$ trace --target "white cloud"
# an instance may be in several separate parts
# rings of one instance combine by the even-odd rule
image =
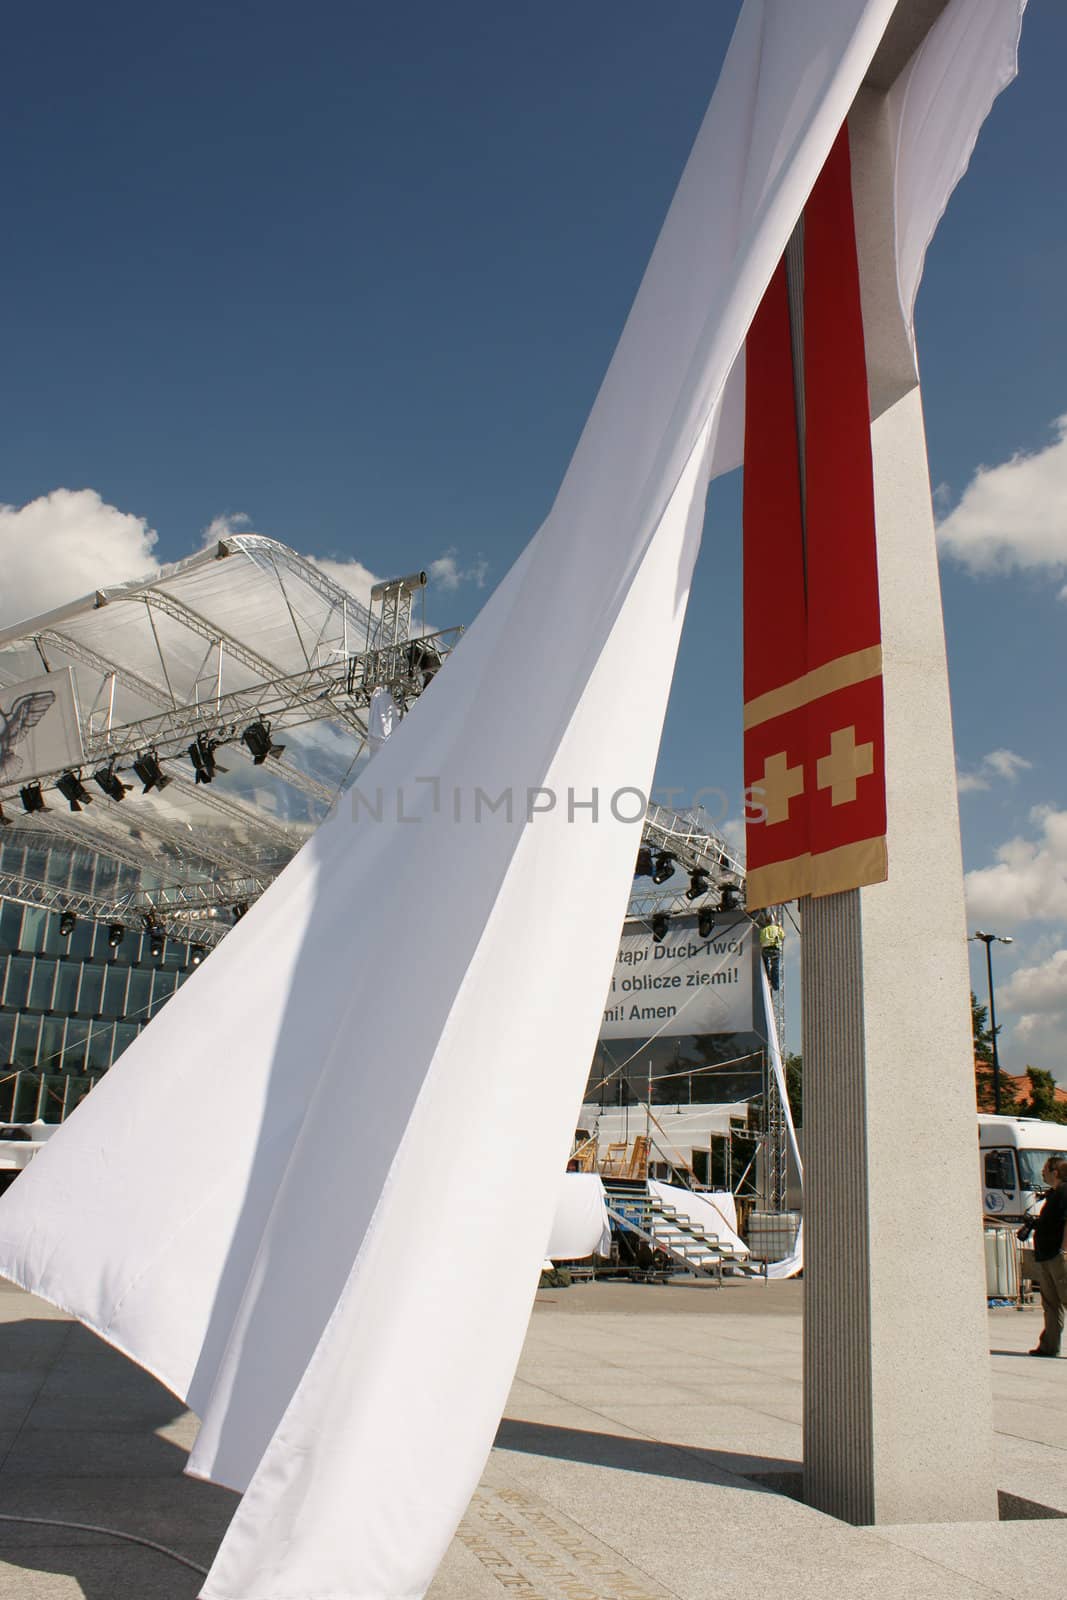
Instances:
[[[1047,960],[1036,965],[1017,968],[997,994],[1005,1008],[1020,1014],[1018,1026],[1024,1032],[1033,1030],[1039,1015],[1059,1014],[1067,1010],[1067,949],[1057,949]]]
[[[333,582],[350,593],[369,609],[370,589],[381,580],[357,560],[343,560],[306,555],[306,559]],[[201,544],[203,548],[208,548],[222,540],[239,533],[250,533],[254,531],[251,518],[245,512],[221,513],[213,518],[202,533]]]
[[[1050,807],[1037,807],[1029,814],[1039,833],[1035,840],[1017,836],[998,847],[996,864],[966,873],[967,904],[971,916],[979,921],[1009,923],[1032,920],[1067,920],[1067,811],[1058,811]]]
[[[746,836],[746,825],[743,817],[728,818],[719,826],[719,831],[731,850],[735,858],[741,864],[745,864],[747,843]]]
[[[1059,948],[1043,961],[1017,969],[998,992],[998,1001],[1008,1013],[1017,1013],[1011,1032],[1012,1052],[1019,1062],[1027,1062],[1050,1069],[1062,1085],[1065,1075],[1064,1029],[1067,1024],[1067,949]]]
[[[975,574],[997,574],[1019,569],[1047,569],[1059,574],[1067,570],[1067,414],[1053,422],[1053,440],[1043,448],[1029,453],[1020,451],[998,466],[979,466],[956,506],[939,524],[938,539],[943,552]]]
[[[957,772],[957,787],[959,793],[990,789],[990,778],[995,777],[1014,783],[1021,772],[1032,768],[1033,762],[1007,749],[997,749],[984,756],[974,772]]]
[[[105,503],[94,489],[69,490],[60,488],[21,507],[0,504],[0,548],[3,554],[3,582],[0,591],[0,623],[6,626],[28,619],[103,587],[156,573],[160,568],[153,551],[158,537],[144,519]]]
[[[251,531],[251,520],[248,515],[242,512],[235,513],[223,513],[213,518],[202,532],[201,543],[202,548],[207,548],[237,533]]]
[[[350,593],[366,607],[370,607],[370,592],[372,587],[381,580],[368,570],[363,564],[356,560],[346,561],[311,556],[306,558],[333,582]]]
[[[488,562],[482,558],[478,558],[465,568],[461,567],[458,558],[458,553],[455,547],[450,547],[442,556],[430,563],[427,574],[433,584],[446,591],[455,591],[463,582],[473,582],[478,589],[484,587],[488,571]]]
[[[105,503],[96,491],[58,489],[21,507],[0,505],[0,549],[3,561],[3,582],[0,591],[0,627],[21,622],[106,586],[153,576],[161,569],[154,553],[158,534],[141,518]],[[361,562],[311,556],[306,558],[330,579],[369,607],[370,590],[378,580]],[[206,548],[235,533],[253,531],[250,517],[238,511],[215,516],[202,531],[197,548]]]
[[[997,749],[985,755],[983,764],[992,772],[1003,779],[1014,782],[1020,772],[1032,768],[1030,761],[1007,749]]]

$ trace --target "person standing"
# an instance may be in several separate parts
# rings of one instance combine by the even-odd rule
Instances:
[[[772,991],[777,992],[780,984],[780,968],[782,949],[784,942],[784,929],[773,913],[767,913],[759,928],[759,937],[762,956]]]
[[[1051,1156],[1041,1171],[1049,1189],[1034,1226],[1033,1245],[1039,1288],[1044,1314],[1044,1328],[1037,1345],[1029,1354],[1041,1357],[1059,1357],[1067,1299],[1067,1161]]]

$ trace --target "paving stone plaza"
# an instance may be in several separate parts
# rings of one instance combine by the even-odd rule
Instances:
[[[490,1600],[508,1593],[536,1600],[751,1600],[783,1594],[870,1600],[1050,1600],[1063,1592],[1067,1555],[1067,1365],[1027,1359],[1041,1320],[1036,1310],[993,1309],[988,1319],[1002,1521],[851,1528],[796,1501],[801,1449],[802,1283],[728,1282],[722,1290],[681,1279],[667,1286],[593,1284],[540,1292],[494,1455],[430,1593],[430,1600]],[[2,1513],[112,1528],[156,1543],[206,1569],[237,1502],[236,1495],[181,1475],[197,1421],[159,1384],[62,1314],[7,1284],[0,1287]],[[92,1532],[0,1521],[0,1600],[194,1600],[201,1582],[195,1571],[159,1551]],[[901,1307],[902,1318],[922,1318],[922,1307]]]

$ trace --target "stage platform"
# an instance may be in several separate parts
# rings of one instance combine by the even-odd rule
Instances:
[[[995,1310],[989,1314],[1000,1483],[1008,1519],[998,1523],[852,1529],[793,1500],[801,1455],[801,1283],[730,1282],[723,1288],[681,1281],[662,1287],[592,1284],[540,1293],[505,1420],[480,1488],[430,1592],[430,1600],[499,1600],[504,1593],[540,1600],[739,1600],[787,1593],[795,1600],[837,1594],[852,1600],[1045,1600],[1061,1591],[1067,1564],[1067,1363],[1027,1359],[1041,1322],[1037,1311]],[[0,1512],[102,1525],[142,1536],[207,1567],[237,1500],[229,1492],[184,1478],[180,1471],[197,1423],[165,1390],[70,1320],[7,1284],[0,1283]],[[200,1579],[164,1554],[97,1534],[0,1522],[0,1600],[194,1600]]]

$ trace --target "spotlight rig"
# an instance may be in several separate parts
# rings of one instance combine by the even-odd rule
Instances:
[[[108,948],[115,951],[121,944],[125,938],[126,930],[125,926],[120,923],[111,923],[108,929]]]
[[[122,782],[115,772],[113,765],[99,770],[93,774],[93,780],[108,797],[116,801],[122,801],[132,787]]]
[[[689,901],[693,901],[706,894],[710,886],[710,879],[708,873],[702,869],[696,869],[690,875],[690,884],[685,896]]]
[[[254,764],[261,765],[270,757],[278,758],[283,754],[285,746],[272,743],[270,722],[257,721],[247,726],[242,735],[242,742],[246,745],[253,757]]]
[[[643,846],[638,850],[635,866],[634,877],[652,876],[653,870],[653,862],[652,853],[649,848]]]
[[[656,912],[651,919],[651,926],[653,939],[656,944],[660,944],[666,936],[670,922],[670,918],[666,912]]]
[[[171,778],[162,771],[156,751],[151,749],[138,755],[132,764],[132,769],[143,786],[142,793],[147,795],[153,788],[161,790],[171,782]]]
[[[68,771],[60,776],[56,782],[56,788],[69,803],[71,812],[79,812],[84,806],[92,803],[93,797],[84,786],[80,776],[72,771]]]
[[[48,810],[44,800],[41,785],[38,781],[27,785],[20,789],[20,797],[24,811],[28,814],[44,812]]]
[[[721,910],[725,912],[736,912],[744,909],[744,893],[742,887],[735,883],[727,883],[722,887],[721,902]]]
[[[188,748],[188,754],[194,769],[195,783],[210,784],[218,773],[223,773],[228,770],[215,761],[215,752],[222,741],[218,739],[212,739],[201,733]]]
[[[66,911],[60,914],[59,927],[59,933],[61,938],[69,938],[73,933],[77,923],[77,916],[72,912]]]
[[[661,851],[656,857],[654,869],[652,874],[653,882],[658,885],[667,881],[673,874],[675,866],[675,858],[667,852]]]

